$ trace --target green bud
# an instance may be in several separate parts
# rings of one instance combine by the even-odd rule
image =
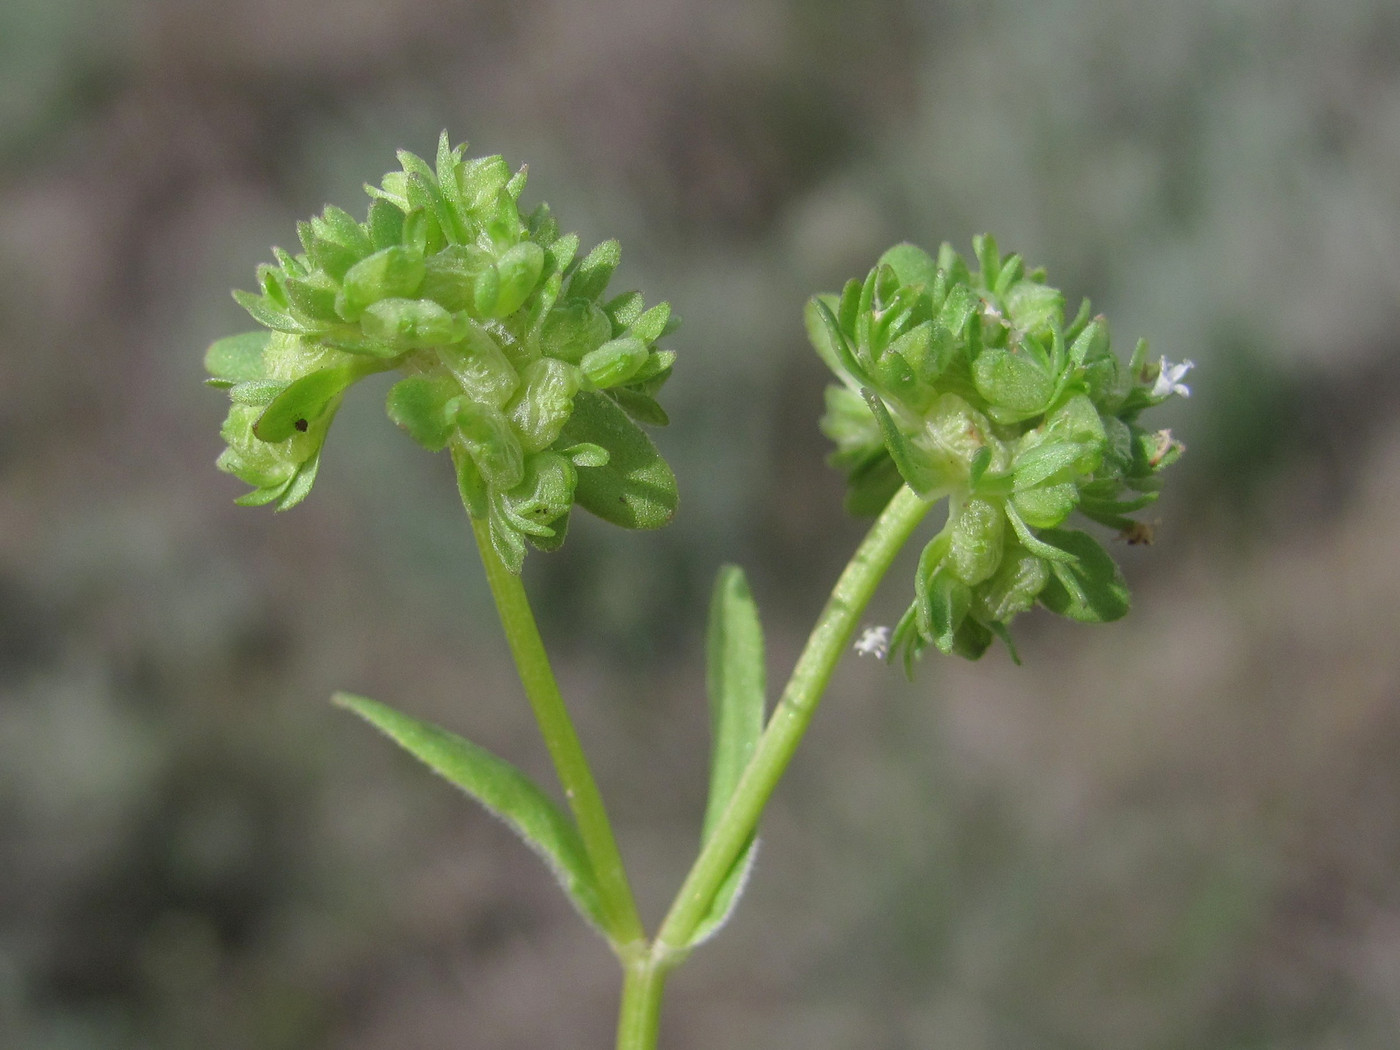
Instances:
[[[970,470],[973,459],[984,447],[992,450],[991,470],[1001,470],[1010,457],[1002,442],[995,437],[990,421],[957,394],[947,393],[936,399],[924,416],[924,433],[914,436],[914,443],[925,450],[945,478],[965,477]]]
[[[379,300],[365,310],[361,322],[366,336],[400,351],[443,345],[463,339],[467,330],[464,317],[461,322],[435,301],[395,298]]]
[[[1079,490],[1072,481],[1059,484],[1047,485],[1016,492],[1012,498],[1016,509],[1025,523],[1036,528],[1049,528],[1059,525],[1074,509],[1079,499]]]
[[[1039,362],[1029,355],[998,348],[991,348],[982,352],[974,362],[973,377],[977,392],[988,401],[988,415],[997,422],[1008,423],[1016,422],[1043,412],[1054,389],[1054,380]]]
[[[338,281],[357,262],[374,249],[367,230],[341,209],[328,205],[322,215],[297,225],[298,234],[311,265]]]
[[[527,457],[525,474],[521,482],[506,494],[506,502],[512,517],[526,532],[547,537],[549,524],[568,513],[572,505],[577,481],[577,471],[572,463],[562,455],[551,452],[541,452]]]
[[[822,428],[837,444],[830,461],[848,474],[848,507],[876,511],[901,482],[928,499],[951,497],[951,517],[915,575],[916,602],[895,629],[892,642],[910,660],[926,644],[975,657],[998,635],[1008,640],[1005,624],[1034,601],[1078,619],[1109,619],[1127,605],[1110,557],[1084,534],[1059,531],[1074,511],[1119,531],[1136,524],[1126,517],[1157,497],[1160,470],[1180,455],[1180,444],[1137,425],[1138,415],[1174,396],[1186,397],[1190,362],[1149,361],[1142,342],[1124,367],[1110,350],[1108,323],[1091,315],[1087,300],[1067,325],[1064,296],[1017,255],[1003,255],[992,237],[978,236],[972,266],[946,243],[934,257],[911,245],[897,245],[861,280],[850,280],[838,294],[813,297],[806,312],[808,333],[820,357],[842,382],[828,390]]]
[[[963,626],[971,605],[972,592],[968,585],[941,565],[928,579],[916,602],[918,629],[926,641],[932,641],[944,653],[953,651],[959,631]]]
[[[449,376],[417,374],[402,379],[390,389],[386,402],[386,412],[396,424],[405,429],[414,440],[430,451],[440,451],[445,448],[454,430],[455,418],[448,408],[449,402],[461,393],[457,383]]]
[[[540,335],[541,350],[547,355],[577,364],[590,352],[599,348],[611,337],[612,329],[611,322],[598,305],[590,300],[570,299],[556,305],[546,317]]]
[[[524,451],[505,417],[498,409],[461,396],[454,403],[453,417],[465,444],[483,479],[492,487],[507,490],[519,484],[524,475]]]
[[[1026,280],[1013,285],[1004,297],[1005,314],[1015,329],[1032,333],[1047,332],[1063,324],[1065,304],[1064,296],[1059,290],[1033,281]]]
[[[464,206],[470,212],[476,212],[487,208],[496,202],[510,178],[510,168],[500,154],[487,157],[467,160],[456,169],[455,177]]]
[[[472,289],[472,301],[474,314],[482,318],[491,318],[497,316],[496,309],[501,295],[501,277],[495,263],[491,262],[476,273]]]
[[[405,373],[388,391],[386,411],[416,442],[431,450],[451,449],[463,503],[474,518],[487,520],[491,541],[512,572],[520,569],[525,537],[546,550],[563,543],[572,502],[629,529],[665,525],[676,508],[675,477],[637,423],[664,424],[668,418],[655,397],[670,374],[675,355],[651,346],[676,324],[665,302],[648,309],[640,292],[604,295],[621,253],[616,241],[605,242],[577,261],[578,236],[562,232],[546,204],[523,216],[519,206],[526,170],[511,172],[501,157],[469,159],[443,135],[432,164],[407,150],[399,153],[400,167],[366,190],[371,200],[364,223],[333,207],[297,227],[304,255],[274,249],[275,263],[257,267],[258,293],[235,292],[235,298],[266,331],[219,340],[205,355],[212,384],[228,390],[232,401],[219,466],[255,487],[238,502],[288,507],[305,496],[315,476],[322,441],[347,386],[364,375],[397,367]],[[588,384],[613,388],[606,394],[580,391]],[[580,366],[586,359],[591,377],[586,385]],[[587,485],[576,486],[577,472],[588,474]]]
[[[412,297],[422,283],[427,267],[420,252],[398,245],[380,250],[359,261],[348,271],[335,304],[336,312],[347,321],[357,321],[370,305],[384,299],[407,299]]]
[[[320,450],[338,404],[338,396],[315,421],[309,421],[306,431],[294,429],[291,436],[276,442],[264,441],[255,435],[254,426],[263,413],[260,407],[233,404],[220,434],[227,446],[215,463],[219,470],[232,474],[253,487],[253,491],[240,496],[235,502],[246,506],[276,503],[278,509],[288,509],[305,497],[316,475]]]
[[[485,315],[500,318],[509,316],[522,306],[538,282],[545,262],[545,252],[539,245],[529,241],[522,241],[506,251],[496,262],[498,281],[496,296],[493,308]]]
[[[1002,558],[1006,519],[1000,504],[982,498],[971,498],[964,503],[953,520],[947,562],[949,569],[960,579],[971,586],[981,583],[994,573]]]
[[[579,365],[583,374],[596,388],[603,389],[623,384],[640,370],[648,357],[649,349],[642,340],[630,335],[610,341],[585,355]]]
[[[546,448],[558,438],[573,409],[573,399],[579,388],[579,373],[576,367],[557,359],[545,357],[531,362],[522,373],[523,384],[505,410],[525,452],[536,452]]]
[[[1017,615],[1030,609],[1050,578],[1050,569],[1047,562],[1017,545],[1006,553],[995,574],[978,589],[975,596],[975,610],[985,622],[1007,624]]]
[[[925,250],[907,242],[888,249],[880,258],[877,265],[889,266],[895,273],[900,284],[906,286],[919,286],[932,287],[937,278],[938,266]]]
[[[474,308],[474,293],[475,283],[482,270],[492,265],[490,254],[479,247],[462,245],[451,245],[426,259],[424,278],[418,291],[419,297],[433,300],[454,313]]]
[[[498,408],[505,405],[519,385],[520,377],[490,332],[474,322],[466,321],[464,325],[464,335],[460,342],[441,347],[439,351],[442,361],[464,390],[474,399]]]
[[[347,365],[314,371],[292,382],[267,404],[252,431],[260,441],[276,443],[306,432],[328,411],[333,411],[347,387],[359,377],[355,369]]]
[[[221,338],[210,345],[205,356],[205,368],[213,377],[208,381],[210,385],[227,388],[240,383],[261,379],[265,376],[264,354],[272,334],[264,329]]]
[[[327,274],[318,271],[304,277],[288,276],[282,284],[289,306],[309,321],[334,322],[340,319],[336,311],[337,285]]]

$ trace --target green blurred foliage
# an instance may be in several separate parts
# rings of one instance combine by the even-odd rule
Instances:
[[[516,842],[324,703],[334,688],[359,689],[465,733],[544,779],[547,769],[502,652],[448,470],[382,421],[382,387],[347,401],[313,498],[276,518],[233,508],[236,486],[213,470],[222,397],[200,388],[202,347],[245,323],[229,296],[305,214],[355,201],[397,146],[428,152],[439,128],[531,168],[527,204],[546,199],[587,245],[615,235],[625,247],[619,279],[684,316],[662,448],[681,479],[681,513],[672,528],[638,538],[579,521],[567,548],[526,570],[650,918],[659,913],[693,851],[704,799],[703,619],[713,571],[725,559],[747,567],[780,676],[856,537],[816,424],[825,379],[801,329],[806,296],[863,272],[895,240],[966,245],[983,228],[1113,318],[1117,337],[1199,365],[1173,428],[1189,447],[1150,550],[1121,551],[1138,606],[1121,625],[1069,632],[1028,615],[1020,668],[930,661],[913,687],[870,660],[850,659],[768,818],[752,888],[732,924],[675,980],[662,1035],[667,1047],[1391,1047],[1400,1024],[1400,716],[1392,625],[1400,616],[1398,382],[1400,311],[1400,12],[1384,0],[1094,3],[478,2],[227,3],[17,3],[0,7],[0,781],[0,1045],[35,1049],[607,1045],[616,995],[613,965]],[[891,623],[909,595],[892,586],[871,615]]]

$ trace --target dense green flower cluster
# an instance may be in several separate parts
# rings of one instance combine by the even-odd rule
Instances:
[[[1168,431],[1150,432],[1136,422],[1142,410],[1189,391],[1180,381],[1190,365],[1148,360],[1146,342],[1139,342],[1126,368],[1112,352],[1106,320],[1091,316],[1088,302],[1066,323],[1064,296],[1014,255],[1002,258],[992,237],[974,238],[977,271],[946,243],[935,259],[913,244],[890,248],[864,281],[851,280],[840,295],[818,296],[807,307],[807,326],[814,346],[844,385],[829,387],[823,430],[837,445],[831,461],[848,472],[850,510],[875,513],[904,482],[928,500],[949,499],[947,523],[924,549],[916,572],[914,602],[893,632],[890,644],[910,662],[928,645],[977,659],[1015,617],[1036,603],[1084,622],[1114,620],[1128,610],[1128,592],[1112,557],[1091,535],[1062,527],[1073,511],[1140,541],[1150,530],[1126,516],[1156,500],[1162,471],[1183,451]]]
[[[562,235],[546,204],[523,216],[518,206],[526,169],[512,173],[500,156],[464,160],[465,146],[451,147],[444,132],[434,166],[403,150],[398,155],[402,170],[387,174],[379,187],[365,186],[371,201],[363,223],[334,206],[297,227],[303,254],[274,250],[278,264],[258,268],[260,294],[234,293],[263,330],[219,340],[205,357],[212,384],[228,388],[233,403],[221,434],[228,445],[217,465],[254,487],[237,502],[289,508],[305,498],[314,481],[326,433],[348,387],[369,374],[394,370],[404,374],[388,393],[387,414],[426,449],[451,451],[464,503],[474,517],[488,521],[493,548],[518,573],[527,541],[545,550],[562,544],[573,504],[628,528],[665,525],[676,508],[675,477],[637,424],[664,425],[668,419],[654,396],[670,374],[674,354],[655,346],[677,324],[665,302],[647,309],[639,292],[603,298],[621,255],[617,241],[607,241],[579,260],[577,235]]]

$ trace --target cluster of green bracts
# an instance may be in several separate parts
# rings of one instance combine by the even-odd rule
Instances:
[[[1010,620],[1036,603],[1081,621],[1112,621],[1128,610],[1128,590],[1111,556],[1092,535],[1063,527],[1073,511],[1137,540],[1149,532],[1127,516],[1156,500],[1161,472],[1183,451],[1167,431],[1149,432],[1136,422],[1141,411],[1188,390],[1179,381],[1189,366],[1148,360],[1146,342],[1139,342],[1126,369],[1111,350],[1107,323],[1085,303],[1067,324],[1064,296],[1014,255],[1002,259],[992,237],[975,238],[976,272],[946,243],[935,258],[907,243],[888,250],[864,281],[851,280],[840,295],[818,296],[808,305],[807,326],[815,348],[844,385],[829,387],[823,429],[837,446],[831,461],[848,472],[850,510],[874,514],[903,483],[928,500],[949,499],[948,522],[923,550],[915,580],[915,599],[890,638],[909,664],[928,645],[977,659],[997,635],[1008,641]]]
[[[403,376],[388,392],[387,414],[429,451],[450,450],[464,504],[474,518],[488,522],[492,546],[512,572],[520,572],[526,540],[545,550],[561,545],[574,504],[626,528],[652,528],[669,522],[677,502],[674,476],[637,424],[665,425],[667,418],[654,396],[669,375],[674,355],[655,346],[676,325],[665,302],[647,310],[639,292],[603,298],[621,251],[609,240],[579,260],[577,235],[561,235],[546,204],[523,216],[518,206],[526,171],[511,173],[500,156],[467,160],[443,133],[434,166],[407,151],[398,153],[402,168],[366,190],[372,200],[363,223],[334,206],[298,227],[303,253],[276,252],[277,264],[258,268],[260,294],[234,293],[263,330],[219,340],[205,360],[214,384],[228,388],[233,403],[221,434],[228,445],[217,465],[254,487],[238,502],[289,508],[305,498],[315,478],[327,431],[348,387],[372,373],[397,370]]]

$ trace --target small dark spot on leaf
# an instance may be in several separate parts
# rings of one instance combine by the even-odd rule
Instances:
[[[308,421],[304,418],[299,418],[294,423],[294,428],[300,432],[306,432],[308,429]]]

